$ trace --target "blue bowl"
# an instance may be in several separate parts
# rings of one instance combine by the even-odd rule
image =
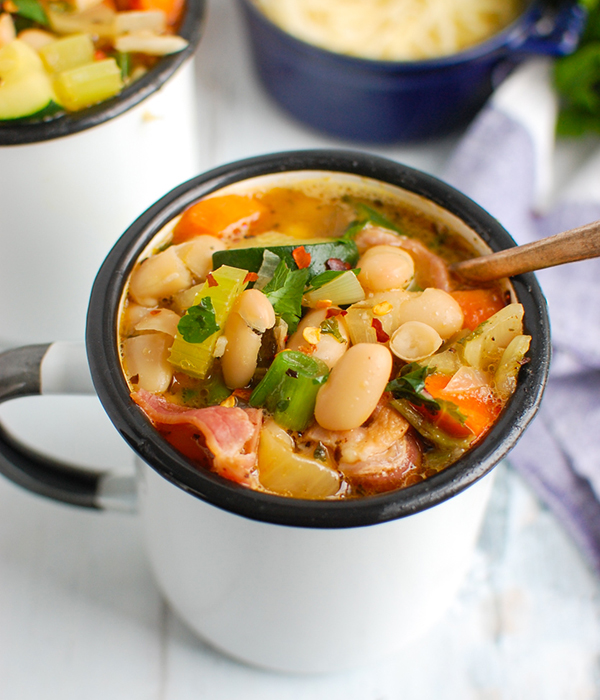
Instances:
[[[576,2],[568,2],[557,9],[551,9],[542,2],[533,2],[519,18],[503,31],[477,46],[450,56],[420,61],[381,61],[352,57],[323,49],[293,37],[269,20],[252,0],[239,0],[247,24],[253,56],[259,76],[268,93],[284,108],[302,122],[322,132],[345,139],[367,143],[413,142],[446,135],[466,125],[482,106],[500,80],[520,61],[531,54],[564,55],[576,48],[586,17],[584,9]]]

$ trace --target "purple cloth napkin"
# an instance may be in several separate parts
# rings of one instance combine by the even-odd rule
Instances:
[[[549,381],[539,413],[509,457],[509,461],[535,490],[543,502],[553,511],[576,542],[594,569],[600,574],[600,258],[538,271],[537,276],[548,302],[552,329],[553,357]],[[460,141],[447,166],[444,179],[476,201],[500,221],[518,243],[525,243],[600,219],[600,147],[590,153],[570,183],[560,191],[553,191],[551,177],[556,100],[551,85],[549,63],[538,60],[520,68],[500,87]]]

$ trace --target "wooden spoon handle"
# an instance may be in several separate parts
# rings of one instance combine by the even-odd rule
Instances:
[[[596,221],[584,226],[566,231],[526,245],[516,247],[453,264],[450,270],[464,279],[473,282],[484,282],[567,263],[600,256],[600,221]]]

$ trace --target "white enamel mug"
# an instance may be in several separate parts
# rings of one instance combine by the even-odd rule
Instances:
[[[195,111],[195,84],[192,56],[200,39],[206,0],[188,0],[180,34],[190,42],[182,52],[164,58],[142,78],[125,88],[119,96],[83,111],[40,122],[0,122],[0,347],[51,340],[58,337],[68,340],[84,340],[86,308],[94,277],[106,254],[126,227],[161,195],[200,170]]]
[[[147,553],[163,596],[189,627],[212,646],[241,661],[271,669],[294,672],[329,672],[365,664],[402,649],[438,621],[451,602],[469,566],[491,486],[492,468],[509,452],[537,410],[548,374],[550,341],[546,303],[533,274],[513,278],[514,295],[524,305],[526,332],[532,336],[529,363],[522,368],[517,389],[485,439],[444,471],[408,488],[373,496],[337,501],[308,501],[249,490],[192,463],[162,438],[131,399],[120,366],[116,320],[128,274],[157,231],[202,195],[252,179],[302,175],[375,180],[447,223],[485,247],[497,250],[515,245],[505,230],[479,206],[444,183],[402,165],[363,153],[328,150],[275,154],[230,164],[184,183],[157,202],[130,227],[113,248],[98,273],[89,303],[86,347],[61,343],[16,348],[0,355],[0,401],[22,396],[96,391],[111,421],[137,455],[137,473],[130,478],[75,469],[30,452],[4,432],[0,436],[0,472],[34,492],[76,505],[98,508],[136,508],[143,521]]]

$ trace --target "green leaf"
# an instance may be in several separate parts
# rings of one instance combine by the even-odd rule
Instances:
[[[29,19],[37,23],[45,26],[49,26],[49,20],[43,7],[38,0],[12,0],[18,9],[16,14],[27,19]]]
[[[308,269],[296,270],[290,270],[283,259],[277,267],[272,279],[262,290],[270,301],[276,314],[280,316],[288,325],[289,333],[293,333],[297,326],[302,312],[302,299],[307,281],[310,273]]]
[[[215,311],[210,297],[207,296],[202,298],[199,304],[189,308],[178,324],[178,330],[185,341],[192,343],[201,343],[214,333],[221,329],[216,321]]]
[[[354,204],[357,215],[357,219],[351,223],[342,236],[345,239],[352,239],[368,224],[372,224],[389,230],[399,235],[405,235],[403,231],[395,224],[380,212],[366,204],[359,202]]]
[[[386,387],[386,391],[390,391],[396,399],[405,399],[415,405],[424,407],[431,412],[436,413],[440,411],[441,407],[439,402],[435,400],[425,392],[425,378],[436,370],[432,367],[421,366],[415,363],[411,363],[403,367],[397,378],[390,381]]]
[[[121,71],[121,75],[124,81],[128,78],[131,72],[132,68],[132,58],[131,53],[125,52],[116,52],[115,59]]]
[[[341,343],[344,343],[345,341],[339,330],[339,326],[338,321],[336,317],[331,317],[324,320],[320,325],[320,329],[322,333],[333,335],[336,340]]]
[[[310,291],[321,288],[323,285],[329,282],[343,274],[344,270],[329,270],[315,276],[310,280],[309,287],[306,291]]]

